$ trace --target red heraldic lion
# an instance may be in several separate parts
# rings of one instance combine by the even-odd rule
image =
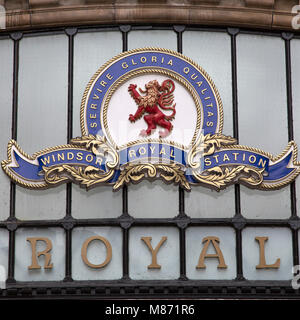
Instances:
[[[146,130],[142,130],[140,134],[145,137],[150,135],[153,133],[157,126],[161,126],[165,130],[159,132],[159,136],[163,138],[170,134],[173,127],[170,121],[172,121],[175,117],[176,112],[175,107],[176,104],[173,104],[174,98],[173,93],[175,89],[175,84],[171,79],[165,80],[160,86],[157,80],[149,81],[145,86],[146,91],[139,89],[140,93],[145,94],[144,96],[141,96],[136,89],[138,85],[130,84],[128,90],[131,95],[137,104],[138,108],[135,114],[129,114],[129,121],[134,122],[137,120],[145,113],[148,113],[143,117],[148,126]],[[168,115],[164,114],[161,109],[166,110],[172,110],[172,114]]]

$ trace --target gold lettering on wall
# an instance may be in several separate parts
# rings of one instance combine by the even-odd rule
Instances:
[[[38,263],[38,258],[42,255],[44,255],[45,259],[44,264],[44,269],[50,269],[53,267],[53,263],[50,263],[51,259],[51,254],[50,252],[52,248],[52,243],[50,239],[41,237],[33,237],[31,238],[27,238],[26,240],[31,243],[32,253],[32,264],[27,268],[30,270],[37,269],[41,269],[41,267]],[[41,241],[45,242],[46,246],[46,248],[44,251],[36,252],[36,249],[37,241]]]
[[[106,238],[99,236],[93,236],[85,240],[82,247],[81,254],[82,259],[86,265],[87,265],[92,268],[96,268],[97,269],[105,267],[111,260],[112,258],[112,248],[110,243]],[[94,264],[90,262],[87,258],[87,249],[90,243],[95,240],[98,240],[104,243],[107,253],[106,258],[104,262],[100,264]]]
[[[218,237],[211,236],[203,238],[202,243],[205,243],[201,253],[199,259],[198,263],[196,267],[198,269],[205,269],[206,267],[204,260],[207,258],[216,258],[220,261],[219,262],[218,268],[221,268],[226,269],[227,267],[221,250],[219,246],[220,241]],[[213,246],[216,252],[215,254],[207,254],[207,252],[210,242]]]
[[[275,263],[271,264],[267,264],[266,262],[265,253],[265,243],[268,239],[268,237],[255,237],[255,240],[258,241],[259,245],[259,254],[260,258],[259,259],[259,263],[256,267],[256,269],[278,269],[280,266],[280,259],[278,258]]]
[[[86,239],[83,244],[81,250],[81,256],[84,263],[91,268],[98,269],[106,267],[110,262],[112,258],[112,247],[110,243],[106,238],[99,236],[93,236]],[[44,269],[52,269],[54,264],[50,262],[52,257],[51,251],[53,247],[51,240],[45,237],[30,237],[25,240],[30,243],[32,252],[31,264],[27,269],[31,270],[43,268],[39,263],[40,256],[44,256]],[[209,236],[202,239],[203,247],[197,264],[196,269],[206,269],[205,259],[212,258],[217,258],[219,263],[217,267],[219,269],[228,269],[221,249],[220,248],[220,239],[215,236]],[[99,264],[94,264],[89,261],[87,257],[87,253],[88,247],[91,242],[97,240],[103,243],[106,249],[106,253],[105,260]],[[266,236],[256,237],[255,238],[259,246],[259,264],[256,265],[256,269],[280,269],[280,258],[277,258],[275,262],[271,264],[266,263],[265,248],[265,244],[268,239]],[[157,255],[161,247],[167,240],[167,236],[163,236],[157,245],[153,249],[152,242],[152,237],[141,237],[141,240],[145,243],[151,254],[151,263],[146,267],[149,269],[161,269],[161,265],[157,262]],[[43,250],[37,251],[38,241],[43,242]],[[207,253],[211,243],[214,253]]]
[[[148,269],[160,269],[161,267],[162,266],[157,263],[157,254],[160,248],[167,239],[167,237],[165,236],[163,236],[158,244],[154,250],[151,244],[152,237],[142,237],[141,239],[147,246],[151,253],[152,257],[152,261],[150,265],[148,265]]]

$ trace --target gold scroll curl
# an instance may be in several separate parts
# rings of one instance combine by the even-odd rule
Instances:
[[[193,172],[194,177],[198,182],[209,186],[219,190],[228,185],[235,182],[240,181],[247,185],[255,187],[261,184],[263,180],[263,173],[266,168],[257,169],[243,165],[241,165],[231,168],[227,167],[223,168],[220,166],[212,168],[207,170],[202,174],[195,172]]]
[[[158,175],[167,183],[172,183],[178,184],[185,189],[189,191],[191,189],[189,184],[180,165],[173,163],[169,164],[160,164],[162,163],[154,164],[150,163],[140,164],[136,164],[130,163],[125,166],[120,175],[118,180],[112,189],[117,190],[125,184],[134,183],[139,183],[143,178],[155,179]]]
[[[203,172],[198,172],[201,165],[200,161],[195,159],[197,155],[201,158],[214,154],[216,150],[221,149],[222,147],[235,145],[236,139],[232,137],[219,134],[208,134],[206,135],[201,135],[197,142],[192,147],[188,153],[187,158],[187,164],[192,169],[192,173],[197,182],[201,183],[219,190],[232,183],[239,181],[249,186],[256,187],[260,185],[263,181],[263,173],[266,168],[259,169],[245,165],[229,166],[224,167],[219,166],[208,169]]]
[[[118,154],[108,143],[106,138],[98,135],[95,136],[90,134],[70,140],[72,144],[82,146],[93,153],[95,156],[107,159],[107,155],[111,157],[105,164],[109,170],[105,171],[93,166],[84,167],[64,164],[59,166],[51,167],[42,167],[45,174],[45,181],[50,185],[60,184],[61,183],[71,179],[87,189],[98,184],[108,182],[112,178],[115,173],[115,170],[119,163],[119,158]]]

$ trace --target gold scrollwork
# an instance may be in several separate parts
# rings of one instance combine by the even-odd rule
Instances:
[[[121,172],[118,180],[112,189],[117,190],[125,184],[132,182],[137,183],[146,177],[154,179],[159,174],[165,182],[169,183],[173,182],[179,185],[187,190],[190,190],[190,186],[188,182],[180,165],[174,163],[170,164],[153,164],[149,163],[145,164],[136,164],[128,163]]]
[[[97,184],[106,182],[111,179],[115,171],[111,169],[107,172],[105,172],[96,167],[90,166],[84,168],[82,167],[76,167],[69,165],[64,165],[60,166],[54,167],[49,168],[43,167],[45,174],[45,181],[49,184],[59,184],[68,180],[70,180],[70,177],[81,185],[89,188]]]
[[[189,166],[193,169],[195,169],[199,168],[200,164],[200,162],[194,160],[197,154],[200,154],[200,156],[207,156],[212,154],[216,151],[215,150],[220,148],[223,146],[232,145],[236,143],[236,139],[229,136],[227,136],[220,134],[209,134],[205,135],[200,135],[199,139],[197,141],[192,147],[189,151],[187,155],[187,162]]]
[[[111,159],[105,163],[106,167],[110,170],[105,171],[93,166],[84,167],[64,164],[62,165],[48,168],[44,166],[43,170],[45,174],[45,180],[49,185],[59,184],[68,180],[72,180],[87,188],[91,187],[98,184],[108,182],[113,176],[116,168],[119,162],[119,158],[118,154],[107,142],[106,138],[98,135],[85,135],[85,136],[72,139],[71,143],[75,145],[84,146],[86,149],[91,151],[95,156],[107,159],[106,156],[109,155]]]
[[[101,136],[97,135],[96,136],[89,134],[90,135],[85,135],[81,137],[73,138],[70,142],[76,145],[85,146],[86,149],[91,151],[94,155],[98,156],[103,157],[107,154],[111,156],[112,160],[106,162],[106,166],[110,169],[114,169],[118,164],[119,162],[119,158],[118,154],[115,149],[111,147],[107,140],[105,136]],[[99,151],[102,150],[102,152]]]
[[[198,182],[212,186],[219,190],[223,187],[227,186],[229,184],[237,181],[241,181],[248,185],[252,186],[256,186],[260,184],[263,180],[263,173],[264,169],[256,169],[252,168],[242,165],[236,167],[230,168],[227,167],[223,169],[219,166],[206,170],[206,174],[200,174],[196,172],[193,173],[194,177],[196,178]],[[247,174],[247,177],[243,176]]]
[[[220,134],[208,134],[206,135],[201,135],[198,140],[188,153],[187,158],[188,166],[192,168],[194,178],[200,183],[214,187],[218,190],[233,182],[240,181],[251,186],[257,186],[261,184],[263,180],[263,171],[266,169],[258,169],[242,165],[229,168],[230,167],[223,168],[219,166],[208,169],[203,172],[199,172],[198,170],[200,166],[200,160],[196,161],[195,158],[199,154],[201,158],[207,156],[214,154],[216,150],[220,149],[223,146],[228,146],[236,144],[236,139],[231,137]]]

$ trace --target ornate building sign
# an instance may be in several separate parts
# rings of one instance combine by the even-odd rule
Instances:
[[[27,155],[13,139],[8,143],[8,160],[2,161],[2,168],[11,179],[22,186],[34,189],[52,187],[64,182],[73,181],[87,188],[109,183],[116,190],[131,182],[136,183],[145,178],[153,179],[160,178],[168,183],[177,183],[187,190],[194,184],[200,184],[219,190],[232,183],[240,182],[250,187],[260,189],[275,189],[285,186],[296,178],[300,171],[300,164],[297,160],[297,146],[292,140],[283,152],[275,157],[266,152],[257,149],[236,144],[236,139],[222,134],[223,114],[221,99],[215,86],[207,73],[188,58],[174,51],[156,48],[143,48],[122,53],[109,61],[97,71],[88,84],[83,96],[80,116],[82,136],[72,139],[70,144],[52,147],[37,152],[31,156]]]

